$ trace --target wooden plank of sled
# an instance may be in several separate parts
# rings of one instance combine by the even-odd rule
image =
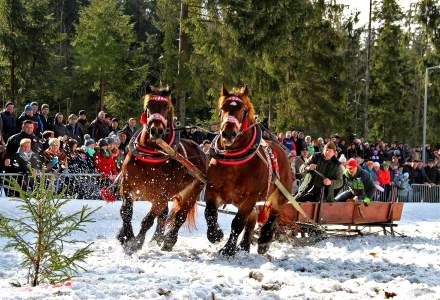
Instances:
[[[354,208],[355,204],[351,201],[347,202],[324,202],[320,203],[321,207],[320,211],[319,222],[321,224],[341,224],[339,225],[348,224],[352,224],[353,220]]]
[[[389,212],[391,203],[381,202],[372,202],[367,206],[360,204],[356,205],[354,212],[353,220],[353,224],[359,224],[380,223],[385,223],[389,222]]]
[[[400,221],[402,215],[404,203],[400,202],[394,202],[389,204],[391,205],[390,209],[390,221]]]
[[[300,203],[300,205],[307,216],[307,218],[306,218],[300,214],[298,214],[298,222],[305,223],[310,222],[307,220],[316,220],[317,207],[319,204],[320,203],[310,202],[303,202],[305,203]]]

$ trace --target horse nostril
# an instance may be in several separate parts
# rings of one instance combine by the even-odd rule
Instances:
[[[158,134],[159,136],[163,136],[164,134],[164,129],[162,128],[158,128]]]
[[[222,131],[222,133],[221,134],[223,138],[226,138],[227,136],[227,132],[226,131]]]
[[[157,128],[155,127],[151,127],[150,130],[150,135],[154,137],[155,136],[157,136],[158,132]]]
[[[234,138],[238,135],[237,134],[234,130],[231,134],[231,137]]]

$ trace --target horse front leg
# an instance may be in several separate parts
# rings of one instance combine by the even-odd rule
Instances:
[[[195,217],[197,205],[197,200],[201,191],[203,187],[203,183],[195,179],[191,183],[182,190],[179,194],[174,196],[174,204],[172,212],[169,221],[170,225],[171,223],[170,229],[165,236],[164,242],[161,250],[167,251],[171,251],[177,241],[178,236],[178,232],[180,228],[185,222],[188,218],[188,227],[195,227]]]
[[[204,214],[205,215],[205,219],[207,223],[207,236],[208,240],[212,243],[216,243],[222,240],[222,239],[224,235],[218,224],[218,209],[216,201],[214,196],[210,195],[207,192],[206,202],[206,206]]]
[[[158,217],[157,222],[157,226],[154,234],[151,240],[151,241],[155,241],[159,245],[163,242],[164,238],[165,227],[168,214],[168,205],[166,205],[163,210]]]
[[[243,212],[239,210],[237,214],[235,216],[232,222],[231,227],[231,232],[228,240],[224,247],[219,251],[219,254],[225,256],[231,256],[235,255],[237,246],[236,247],[238,236],[240,235],[244,228],[246,222],[247,216]]]
[[[127,253],[132,253],[141,249],[143,245],[145,240],[145,236],[147,232],[152,226],[155,220],[159,213],[161,205],[157,202],[152,202],[152,206],[150,210],[146,216],[143,219],[141,223],[141,227],[139,232],[137,236],[128,243],[126,245],[125,249]]]
[[[123,246],[134,237],[134,235],[132,227],[133,205],[133,200],[129,195],[128,193],[124,195],[120,211],[120,215],[122,220],[122,227],[120,230],[119,235],[118,233],[117,238]]]

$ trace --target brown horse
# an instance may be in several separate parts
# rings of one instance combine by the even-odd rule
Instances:
[[[220,205],[232,203],[239,209],[232,222],[230,236],[225,246],[220,250],[220,254],[228,256],[234,255],[237,249],[237,243],[238,237],[245,227],[245,232],[239,247],[243,250],[249,251],[256,220],[255,206],[257,201],[269,199],[271,206],[268,219],[261,229],[261,233],[258,242],[258,253],[263,254],[268,250],[272,240],[274,228],[282,206],[287,200],[275,186],[272,181],[272,175],[278,176],[285,187],[291,192],[292,175],[287,155],[280,145],[270,141],[263,141],[261,130],[257,124],[254,115],[254,108],[249,98],[247,87],[241,88],[235,88],[229,92],[223,86],[219,103],[221,124],[220,129],[221,134],[214,139],[210,151],[211,159],[208,170],[208,182],[206,190],[206,205],[205,216],[208,226],[207,235],[210,242],[214,243],[222,240],[223,234],[217,223],[218,214],[217,210]]]
[[[142,129],[138,136],[133,138],[129,146],[130,150],[122,166],[120,193],[123,200],[120,212],[123,225],[117,237],[128,253],[141,249],[144,242],[146,233],[153,224],[155,219],[158,219],[156,231],[152,238],[160,244],[163,240],[163,250],[171,250],[177,240],[178,230],[188,217],[189,224],[194,224],[196,204],[200,192],[204,184],[194,179],[179,162],[173,160],[161,151],[156,144],[154,140],[161,138],[205,173],[207,168],[207,161],[206,156],[196,143],[189,140],[179,139],[173,125],[173,109],[169,89],[148,87],[144,100],[144,112],[141,117]],[[141,223],[141,228],[138,235],[134,236],[131,222],[133,211],[133,201],[140,198],[152,202],[152,207]],[[164,234],[168,211],[168,203],[169,199],[174,199],[174,205],[169,224],[170,228],[166,235]]]

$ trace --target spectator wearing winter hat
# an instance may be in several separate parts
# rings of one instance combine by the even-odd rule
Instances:
[[[49,141],[49,148],[43,152],[43,162],[44,166],[43,168],[46,172],[50,172],[59,173],[63,171],[68,169],[67,160],[66,154],[60,148],[60,140],[56,138],[50,138]]]
[[[106,186],[111,182],[113,182],[117,175],[117,171],[115,163],[108,149],[108,144],[107,139],[103,138],[98,141],[98,146],[99,148],[97,152],[95,152],[94,157],[95,167],[97,171],[101,174],[104,180],[102,186]]]
[[[64,154],[65,152],[67,157],[68,171],[70,173],[75,174],[84,172],[86,168],[85,163],[79,153],[78,148],[78,142],[74,139],[69,138],[65,144],[64,147]]]
[[[87,134],[85,135],[84,136],[84,142],[85,140],[83,147],[85,155],[84,162],[85,160],[85,172],[88,173],[95,173],[95,166],[94,157],[96,150],[95,151],[96,144],[94,140],[90,137],[91,136]]]
[[[361,201],[366,205],[369,205],[373,197],[375,190],[374,182],[371,179],[370,175],[360,167],[355,159],[351,158],[346,163],[346,167],[343,173],[344,183],[349,189],[339,194],[335,198],[335,202],[344,202],[350,199],[353,199]]]
[[[11,102],[7,102],[4,110],[0,115],[2,123],[2,130],[1,135],[2,133],[3,140],[5,143],[8,141],[9,137],[15,134],[17,130],[17,122],[16,117],[14,111],[14,104]]]
[[[39,132],[38,127],[39,122],[37,118],[34,116],[33,109],[31,104],[27,104],[25,107],[24,111],[17,120],[17,126],[18,128],[22,128],[23,122],[27,120],[28,120],[32,121],[34,126],[33,131],[34,134],[38,137],[39,137]]]
[[[343,181],[343,170],[339,162],[336,157],[336,146],[333,142],[329,142],[325,146],[322,153],[316,153],[307,160],[300,168],[300,172],[305,174],[303,180],[295,197],[297,201],[319,201],[323,189],[324,192],[323,197],[327,200],[333,200],[335,189],[342,187]]]
[[[127,148],[129,141],[127,135],[127,134],[124,130],[120,130],[118,133],[118,137],[120,141],[119,151],[123,152],[124,156],[128,153],[128,146]]]

